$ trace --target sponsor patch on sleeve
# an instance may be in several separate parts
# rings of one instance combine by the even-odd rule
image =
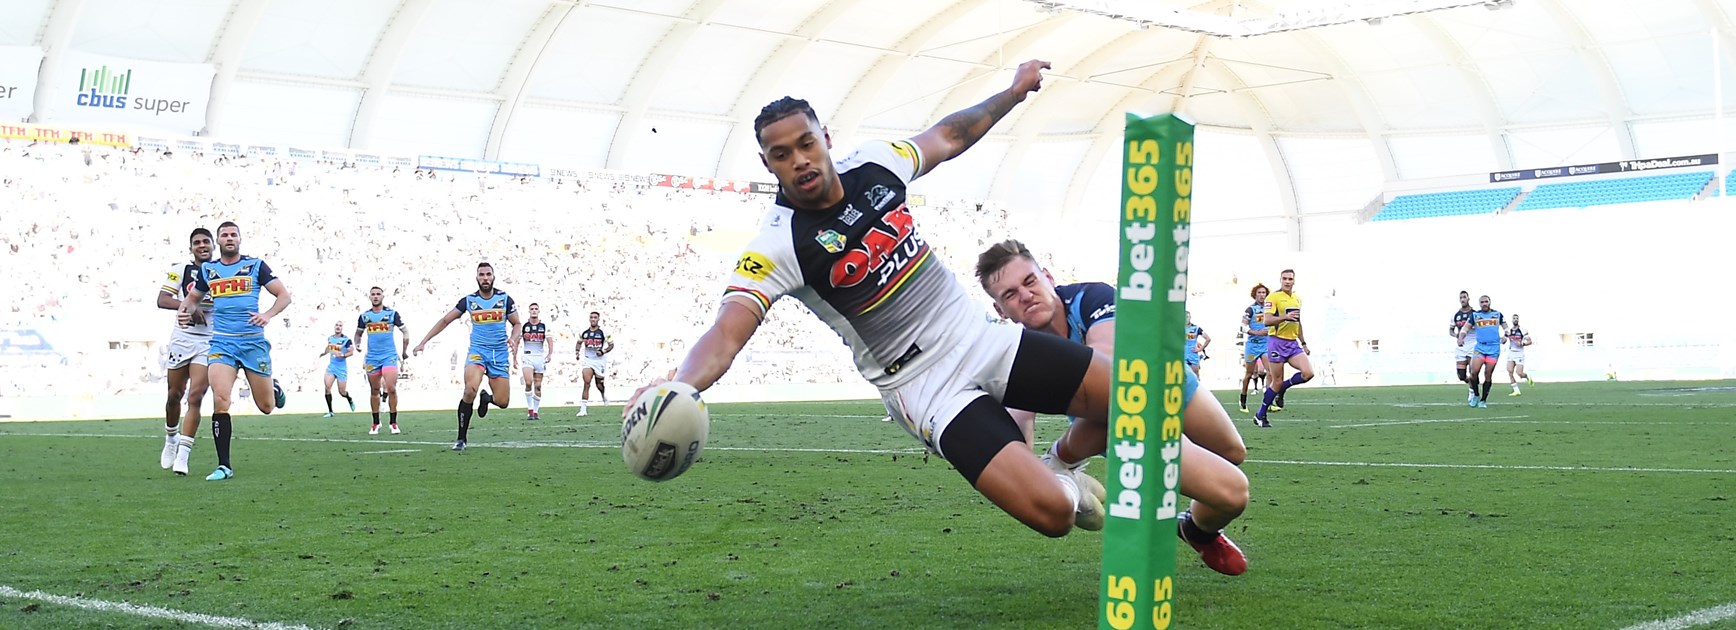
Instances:
[[[757,252],[750,251],[743,254],[738,263],[735,273],[757,282],[766,280],[775,269],[775,264],[766,256]]]

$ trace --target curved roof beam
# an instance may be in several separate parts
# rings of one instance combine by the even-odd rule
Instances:
[[[69,49],[73,34],[83,8],[83,0],[57,0],[49,17],[41,42],[44,53],[37,79],[31,121],[40,123],[48,110],[50,94],[47,83],[49,77],[57,76],[60,68],[64,63],[64,52]]]
[[[582,4],[568,1],[557,1],[551,3],[543,15],[535,24],[510,63],[501,85],[496,91],[496,96],[504,99],[493,120],[484,153],[484,159],[493,160],[498,159],[502,143],[513,116],[524,99],[528,82],[549,43],[568,17]]]
[[[929,116],[927,120],[939,120],[945,116],[975,104],[978,92],[964,89],[979,79],[991,76],[1010,64],[1021,63],[1026,57],[1028,50],[1034,47],[1060,27],[1075,19],[1079,14],[1075,12],[1060,12],[1023,30],[992,53],[985,55],[978,63],[990,69],[969,76],[951,89]]]
[[[1613,129],[1616,133],[1622,159],[1638,159],[1629,120],[1632,116],[1626,97],[1604,50],[1593,39],[1582,23],[1558,0],[1545,0],[1539,4],[1551,14],[1571,38],[1581,60],[1595,78]]]
[[[230,90],[252,35],[262,17],[269,0],[239,0],[231,9],[211,56],[216,72],[211,89],[204,130],[205,135],[216,135],[224,132],[223,124],[229,108]]]
[[[1497,166],[1501,171],[1513,168],[1512,154],[1504,136],[1504,121],[1498,100],[1484,75],[1462,46],[1455,40],[1430,16],[1418,16],[1416,22],[1418,29],[1428,36],[1435,44],[1447,52],[1453,66],[1458,69],[1466,82],[1478,88],[1474,93],[1479,97],[1476,103],[1478,112],[1483,122]]]
[[[622,168],[628,142],[631,137],[636,136],[656,87],[667,76],[668,71],[689,47],[694,34],[701,28],[707,25],[712,17],[728,0],[701,0],[684,13],[684,19],[676,23],[654,47],[633,73],[633,77],[624,91],[621,102],[627,111],[616,128],[607,153],[606,168],[614,169]]]
[[[793,34],[794,40],[785,42],[768,56],[745,84],[732,108],[730,117],[738,122],[732,126],[719,157],[716,176],[726,176],[722,169],[729,156],[738,155],[750,149],[757,152],[758,144],[751,124],[740,123],[755,116],[763,105],[775,97],[775,90],[788,75],[791,64],[809,50],[820,35],[843,15],[859,4],[862,0],[829,0],[806,19]]]
[[[835,143],[842,137],[846,145],[853,143],[862,122],[868,115],[868,109],[876,104],[883,89],[915,55],[929,46],[934,38],[990,0],[958,0],[925,22],[920,24],[900,39],[896,48],[902,55],[883,57],[874,64],[845,96],[829,127]]]
[[[1286,220],[1287,241],[1294,250],[1300,250],[1299,214],[1293,182],[1283,155],[1277,145],[1271,129],[1271,117],[1263,103],[1247,89],[1247,84],[1230,68],[1220,60],[1207,58],[1200,72],[1217,71],[1234,87],[1225,93],[1240,110],[1258,137],[1278,186],[1282,206],[1280,216]],[[1080,211],[1091,169],[1096,167],[1108,150],[1119,145],[1124,114],[1139,97],[1138,91],[1131,92],[1107,110],[1094,130],[1096,137],[1071,178],[1063,205],[1064,216]],[[1150,90],[1160,89],[1172,79],[1159,71],[1138,86]]]
[[[388,25],[383,31],[363,72],[362,79],[367,86],[359,105],[347,146],[358,149],[367,149],[371,143],[372,127],[386,98],[391,81],[413,34],[432,6],[434,0],[403,0]]]
[[[1326,64],[1329,72],[1368,136],[1382,169],[1385,181],[1397,181],[1400,175],[1387,138],[1389,128],[1365,85],[1355,73],[1351,71],[1334,49],[1326,44],[1325,40],[1313,31],[1300,32],[1303,40],[1312,48]]]

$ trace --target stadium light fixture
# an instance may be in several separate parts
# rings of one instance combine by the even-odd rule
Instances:
[[[1337,25],[1360,21],[1376,25],[1386,18],[1478,6],[1494,9],[1511,7],[1515,0],[1369,0],[1339,3],[1293,10],[1280,10],[1268,16],[1241,18],[1202,12],[1167,9],[1155,6],[1148,0],[1028,0],[1047,12],[1066,10],[1097,15],[1136,23],[1221,37],[1249,37]]]

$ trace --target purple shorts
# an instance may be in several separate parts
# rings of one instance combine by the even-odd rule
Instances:
[[[1272,363],[1285,363],[1289,358],[1299,355],[1304,354],[1304,350],[1296,340],[1286,339],[1271,335],[1268,342],[1268,361]]]

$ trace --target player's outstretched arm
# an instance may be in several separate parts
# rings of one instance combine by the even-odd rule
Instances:
[[[757,330],[761,322],[762,315],[757,305],[742,297],[726,297],[713,324],[692,347],[680,366],[665,377],[656,378],[635,390],[628,399],[629,403],[623,410],[623,417],[632,410],[631,401],[636,401],[645,389],[673,380],[688,384],[700,391],[705,391],[723,376],[735,358]]]
[[[415,349],[415,354],[420,354],[424,349],[427,343],[440,333],[461,315],[457,309],[447,311],[449,312],[438,321],[418,344]]]
[[[1031,60],[1022,64],[1016,69],[1012,85],[1007,89],[972,107],[948,115],[933,127],[910,139],[921,151],[922,157],[918,176],[930,171],[940,163],[958,156],[977,142],[1016,105],[1026,99],[1029,94],[1040,89],[1042,78],[1041,70],[1051,68],[1049,61]]]

